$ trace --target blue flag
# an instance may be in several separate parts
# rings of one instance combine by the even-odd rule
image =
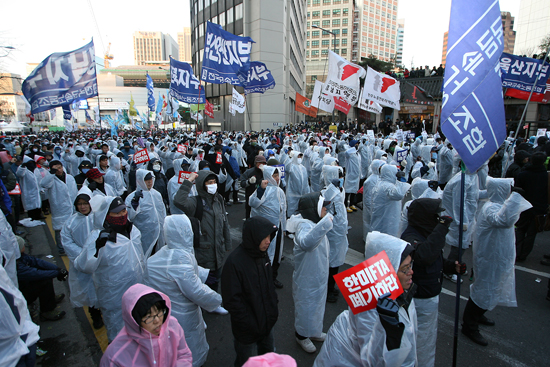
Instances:
[[[469,171],[474,172],[490,158],[506,137],[505,117],[500,74],[500,59],[503,49],[503,35],[501,17],[498,0],[480,0],[473,2],[466,0],[453,0],[451,7],[447,57],[444,81],[442,112],[441,111],[442,131],[457,150]]]
[[[216,84],[223,84],[228,83],[234,85],[241,85],[237,74],[240,69],[247,71],[250,61],[249,61],[253,40],[249,37],[240,37],[226,31],[219,25],[208,22],[205,40],[206,43],[202,63],[201,80]]]
[[[205,102],[205,93],[203,88],[200,88],[200,81],[193,73],[192,67],[187,63],[178,61],[170,58],[170,71],[171,77],[169,95],[181,102],[195,104],[199,103],[204,104]]]
[[[261,62],[255,61],[250,61],[248,70],[240,70],[238,74],[239,79],[241,83],[240,85],[244,87],[245,94],[254,93],[263,93],[268,90],[274,88],[276,84],[274,79],[271,73],[267,68],[265,64]]]
[[[155,114],[160,114],[162,110],[163,106],[163,99],[161,98],[160,91],[159,93],[158,100],[155,112],[157,113]]]
[[[22,85],[22,90],[24,95],[31,105],[31,113],[36,113],[45,111],[53,108],[72,103],[73,101],[90,98],[98,95],[95,62],[95,54],[93,40],[90,43],[74,51],[63,53],[54,53],[44,59],[24,81]]]
[[[64,104],[66,105],[62,105],[63,117],[65,120],[69,120],[69,122],[72,118],[72,113],[71,109],[70,104]]]
[[[534,93],[539,93],[544,94],[546,90],[546,83],[549,76],[549,65],[547,62],[543,67],[542,64],[543,60],[535,59],[527,57],[522,57],[506,53],[502,53],[500,60],[500,64],[502,75],[502,86],[505,88],[509,88],[516,89],[527,92],[530,92],[536,79],[537,79],[536,85],[534,89]]]
[[[148,73],[147,74],[147,78],[146,85],[148,97],[147,104],[148,102],[148,109],[152,111],[155,107],[154,88],[153,80],[152,79]]]

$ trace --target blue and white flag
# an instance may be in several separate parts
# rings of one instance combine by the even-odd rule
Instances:
[[[74,51],[63,53],[53,53],[41,62],[25,80],[22,85],[22,91],[31,106],[31,112],[34,113],[42,112],[56,107],[71,103],[76,100],[87,99],[98,95],[98,91],[95,64],[95,55],[93,41]]]
[[[234,85],[241,85],[237,74],[241,68],[246,73],[249,66],[250,60],[249,61],[253,40],[249,37],[240,37],[224,30],[220,25],[208,22],[206,35],[205,39],[206,43],[202,63],[201,80],[216,84],[223,84],[228,83]]]
[[[550,73],[550,66],[547,62],[543,67],[542,64],[543,60],[535,59],[527,57],[522,57],[506,53],[502,53],[500,60],[500,65],[502,76],[502,86],[505,88],[512,88],[527,92],[530,92],[536,79],[537,79],[536,85],[534,89],[534,93],[544,94],[546,90],[546,83]]]
[[[506,137],[506,129],[500,72],[500,59],[503,49],[503,34],[501,17],[498,0],[480,0],[473,2],[466,0],[453,0],[451,7],[447,57],[444,81],[442,112],[442,131],[457,150],[469,171],[474,172],[490,158]]]
[[[170,57],[170,71],[171,77],[169,95],[181,102],[193,104],[201,103],[201,104],[205,103],[205,95],[204,88],[201,88],[200,81],[193,73],[192,67],[188,63],[177,61]]]
[[[148,107],[150,111],[154,110],[155,106],[154,90],[154,86],[153,81],[149,74],[147,72],[146,80],[146,84],[148,99],[147,98]]]
[[[54,108],[50,110],[50,121],[51,121],[55,120],[56,116],[56,109]]]
[[[250,61],[249,67],[247,71],[243,69],[239,70],[238,75],[240,83],[242,87],[243,85],[245,94],[256,93],[263,93],[268,90],[274,88],[276,84],[274,79],[271,73],[267,68],[265,64],[261,62],[255,61]]]
[[[162,112],[163,104],[163,100],[159,91],[157,104],[155,112],[156,114],[160,114]]]
[[[69,120],[69,122],[72,118],[72,113],[71,109],[70,104],[64,104],[66,105],[62,105],[63,116],[64,120]]]

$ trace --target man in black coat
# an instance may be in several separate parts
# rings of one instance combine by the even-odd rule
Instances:
[[[245,142],[243,146],[243,149],[247,155],[247,160],[248,166],[249,168],[254,166],[254,159],[259,153],[262,149],[260,145],[258,144],[257,140],[257,136],[253,136]]]
[[[246,220],[243,226],[242,237],[242,242],[228,257],[223,268],[221,292],[224,306],[229,312],[231,316],[231,325],[237,357],[233,366],[240,367],[252,356],[260,355],[274,351],[273,327],[278,319],[278,300],[273,281],[271,263],[266,253],[271,241],[277,233],[278,228],[268,220],[262,217],[254,217]]]
[[[245,188],[245,219],[250,217],[251,208],[248,202],[249,197],[254,193],[260,184],[263,179],[263,172],[260,168],[261,165],[267,164],[265,156],[259,155],[255,157],[249,162],[253,162],[254,166],[250,168],[243,173],[240,178],[240,183],[241,187]]]
[[[524,167],[523,171],[518,174],[513,185],[524,190],[522,196],[531,203],[533,207],[526,211],[522,212],[516,226],[515,236],[516,238],[516,262],[524,262],[533,248],[537,232],[535,216],[546,214],[548,207],[548,174],[545,166],[546,154],[542,152],[536,152],[531,157],[530,163]]]
[[[508,168],[505,175],[506,178],[512,178],[516,179],[518,175],[521,171],[525,164],[527,164],[531,155],[530,153],[524,150],[520,150],[515,153],[514,157],[514,161]]]

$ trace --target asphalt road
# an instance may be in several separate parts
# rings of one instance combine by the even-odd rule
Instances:
[[[481,333],[489,340],[489,347],[478,346],[458,332],[458,366],[550,366],[545,350],[548,345],[547,337],[550,330],[550,302],[545,300],[550,268],[538,263],[544,253],[550,253],[550,239],[549,232],[538,233],[535,248],[527,261],[516,267],[516,290],[518,302],[518,308],[498,307],[486,315],[497,322],[495,327],[482,327]],[[66,300],[59,307],[68,313],[65,319],[57,322],[41,322],[41,347],[49,352],[38,360],[37,366],[97,366],[101,355],[101,349],[82,309],[72,309]],[[285,256],[279,271],[279,279],[285,285],[283,289],[277,290],[279,297],[279,319],[274,329],[276,352],[293,356],[300,367],[311,367],[317,354],[308,354],[299,347],[294,338],[294,310],[291,285],[293,268],[292,241],[286,238],[284,249]],[[205,367],[232,366],[235,357],[229,317],[204,313],[204,318],[208,326],[206,333],[211,348]],[[436,366],[450,366],[452,361],[456,284],[445,280],[443,292],[440,297]],[[362,236],[362,211],[348,214],[350,229],[348,235],[350,247],[348,262],[341,271],[363,260],[364,240]],[[26,229],[31,246],[31,254],[44,258],[49,254],[57,255],[51,261],[62,263],[56,252],[52,237],[46,226]],[[234,248],[240,243],[241,230],[244,216],[244,205],[232,205],[228,209]],[[338,314],[348,307],[340,295],[337,303],[325,305],[324,332],[328,330]],[[470,281],[468,274],[461,287],[460,318],[468,297]],[[55,281],[56,291],[68,293],[68,284]],[[466,264],[471,265],[471,250],[465,253]],[[319,350],[322,343],[314,342]]]

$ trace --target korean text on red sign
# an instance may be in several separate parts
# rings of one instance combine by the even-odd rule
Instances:
[[[397,274],[393,268],[385,251],[382,251],[376,255],[349,269],[334,276],[336,283],[349,306],[354,314],[360,313],[375,308],[377,304],[377,299],[385,293],[391,293],[391,298],[395,299],[403,293]]]
[[[187,152],[187,147],[186,145],[178,144],[177,148],[177,152],[182,154],[186,154]]]
[[[183,171],[179,171],[178,182],[178,184],[182,184],[184,180],[185,180],[189,179],[191,172]]]
[[[150,159],[150,158],[146,149],[139,150],[141,151],[136,152],[133,158],[133,161],[137,164],[148,162]]]

